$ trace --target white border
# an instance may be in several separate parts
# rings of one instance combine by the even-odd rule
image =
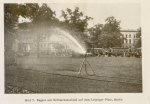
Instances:
[[[34,98],[41,98],[45,99],[52,98],[121,98],[125,101],[121,102],[96,102],[51,102],[39,103],[42,104],[150,104],[150,80],[149,82],[150,76],[150,70],[149,66],[150,52],[149,46],[150,38],[150,28],[149,30],[150,24],[150,16],[149,12],[150,8],[149,2],[150,3],[148,0],[114,0],[82,0],[51,0],[26,0],[5,0],[0,3],[0,21],[1,26],[0,31],[1,35],[0,36],[0,43],[1,41],[0,48],[0,93],[0,104],[29,104],[24,101],[26,97],[31,99]],[[97,94],[93,93],[89,93],[73,94],[74,93],[68,94],[4,94],[4,36],[4,32],[3,7],[3,3],[15,3],[13,2],[21,3],[25,2],[29,2],[52,3],[77,3],[102,3],[141,3],[141,13],[142,35],[142,46],[143,56],[142,60],[143,80],[143,93],[101,93]],[[28,103],[31,104],[39,104],[37,103]]]

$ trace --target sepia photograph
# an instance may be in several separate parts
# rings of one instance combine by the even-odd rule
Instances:
[[[141,9],[140,3],[3,3],[4,11],[4,94],[35,94],[72,93],[143,93],[142,66],[142,45]]]

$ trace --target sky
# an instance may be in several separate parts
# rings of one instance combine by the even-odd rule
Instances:
[[[48,4],[48,5],[52,10],[56,12],[57,17],[60,18],[61,12],[61,10],[66,10],[64,9],[69,8],[73,10],[75,7],[79,7],[79,10],[83,12],[83,14],[89,16],[93,18],[93,20],[89,22],[89,26],[87,27],[90,27],[98,23],[103,24],[105,23],[105,19],[110,16],[114,16],[116,19],[121,21],[121,23],[120,25],[122,29],[128,29],[135,30],[141,26],[141,21],[140,16],[141,18],[140,11],[140,4],[136,3],[69,3],[71,4],[64,3],[60,3],[54,4],[56,3],[50,3],[52,4]]]
[[[94,19],[88,22],[88,27],[91,27],[98,23],[103,24],[105,23],[105,19],[108,17],[113,16],[118,20],[121,21],[120,26],[122,30],[127,30],[127,29],[131,30],[135,30],[140,27],[141,27],[141,16],[140,12],[141,12],[140,4],[138,3],[56,3],[51,3],[47,4],[52,10],[56,12],[56,17],[60,19],[60,20],[62,19],[61,14],[61,10],[66,10],[64,9],[69,8],[73,10],[76,8],[74,7],[79,7],[79,10],[85,15],[89,16],[93,18]],[[20,17],[19,21],[29,21],[27,18],[26,20]]]

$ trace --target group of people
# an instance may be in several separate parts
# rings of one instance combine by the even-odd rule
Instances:
[[[96,50],[97,49],[93,50],[90,50],[90,51],[92,54],[92,56],[97,56],[102,57],[100,56],[105,57],[120,57],[118,56],[123,57],[135,57],[140,58],[142,56],[141,51],[141,50],[136,49],[132,50],[130,49],[126,50],[118,49],[102,49]]]

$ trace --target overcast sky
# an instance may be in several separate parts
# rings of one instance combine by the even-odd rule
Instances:
[[[64,3],[60,3],[54,4],[56,3],[52,3],[47,5],[53,10],[56,11],[57,17],[59,18],[61,14],[61,10],[63,10],[67,8],[74,9],[75,7],[79,7],[80,11],[81,11],[86,15],[90,16],[94,19],[93,20],[89,22],[89,27],[94,25],[95,24],[99,23],[103,24],[105,23],[105,19],[110,16],[114,16],[116,19],[121,20],[121,28],[124,29],[136,29],[140,27],[140,8],[140,4],[136,3],[96,3],[88,3],[90,4],[82,3],[69,3],[71,4]]]

